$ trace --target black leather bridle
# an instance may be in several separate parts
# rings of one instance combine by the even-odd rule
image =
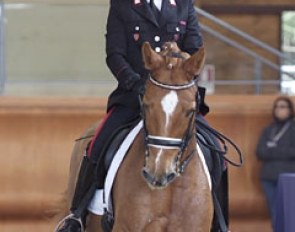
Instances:
[[[186,167],[189,163],[196,151],[196,149],[194,149],[189,153],[187,157],[183,159],[183,155],[186,148],[193,136],[195,136],[194,131],[194,121],[195,111],[191,112],[188,125],[184,135],[182,138],[164,137],[165,136],[150,135],[147,129],[145,121],[146,120],[145,113],[145,107],[143,103],[140,97],[141,112],[143,121],[143,126],[145,146],[145,161],[144,168],[146,165],[147,160],[149,157],[149,147],[156,147],[164,149],[180,149],[175,159],[176,164],[176,168],[175,173],[180,176],[184,171]],[[180,85],[173,85],[162,83],[155,79],[150,75],[148,80],[154,85],[160,88],[171,90],[179,91],[191,88],[196,86],[195,79],[186,84]]]

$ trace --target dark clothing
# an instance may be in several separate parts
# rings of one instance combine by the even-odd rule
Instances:
[[[279,174],[288,172],[295,173],[295,141],[294,143],[295,135],[295,124],[294,120],[289,120],[283,124],[276,122],[265,128],[260,138],[257,148],[257,156],[259,160],[263,161],[263,164],[261,174],[261,179],[266,180],[277,181]],[[283,127],[284,127],[285,123],[289,123],[289,127],[277,142],[275,146],[270,144],[276,134],[280,132]]]
[[[269,213],[271,218],[272,224],[273,229],[274,227],[275,218],[276,212],[276,197],[277,185],[277,181],[262,180],[262,186],[264,193],[266,197],[266,201],[268,208]]]
[[[170,0],[163,0],[160,19],[157,21],[148,3],[144,0],[111,0],[111,5],[107,23],[106,43],[107,63],[108,66],[118,81],[118,88],[109,96],[108,109],[117,104],[123,105],[134,108],[139,108],[137,94],[125,88],[125,81],[131,77],[147,79],[148,72],[144,67],[141,51],[143,42],[148,41],[154,49],[159,50],[165,42],[172,41],[176,42],[181,50],[191,54],[197,51],[202,45],[202,38],[199,31],[200,30],[193,5],[192,0],[175,0],[176,5],[173,5]]]
[[[107,146],[109,141],[112,137],[112,133],[115,133],[120,126],[121,126],[134,121],[139,118],[140,113],[139,109],[137,110],[123,106],[124,105],[119,105],[112,108],[104,118],[97,130],[88,150],[88,155],[94,164],[95,163],[99,162],[99,158],[104,158],[100,156],[101,151],[103,151],[106,144]],[[100,178],[104,179],[106,175],[99,175]],[[104,166],[102,165],[99,167],[101,168]],[[98,187],[103,187],[102,185]]]
[[[148,41],[154,49],[159,48],[166,42],[171,41],[176,41],[180,49],[189,53],[195,53],[202,44],[202,37],[200,36],[198,23],[193,5],[191,0],[176,0],[176,5],[172,5],[170,0],[163,0],[162,4],[161,15],[158,22],[156,19],[148,3],[144,0],[111,0],[111,4],[107,24],[106,42],[107,64],[111,71],[118,81],[118,85],[117,89],[113,91],[109,97],[108,106],[108,112],[112,110],[111,116],[107,116],[103,125],[98,130],[91,144],[87,155],[96,162],[99,158],[106,142],[112,131],[118,127],[127,123],[139,116],[140,111],[138,93],[130,88],[130,79],[145,79],[148,75],[148,71],[144,67],[141,51],[141,47],[144,41]],[[202,96],[199,104],[204,105],[204,96]],[[143,85],[144,81],[139,83]]]

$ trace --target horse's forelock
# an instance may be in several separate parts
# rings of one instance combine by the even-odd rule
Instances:
[[[184,74],[180,74],[178,71],[182,69],[185,73],[184,65],[185,61],[191,57],[188,53],[184,52],[182,52],[175,42],[167,42],[163,45],[162,50],[159,54],[162,58],[163,58],[161,64],[159,62],[156,74],[155,71],[154,73],[154,77],[158,79],[165,82],[164,78],[165,79],[168,78],[167,76],[162,74],[161,71],[167,70],[171,70],[171,73],[169,79],[171,80],[165,80],[169,82],[171,81],[176,84],[181,84],[184,82],[190,81],[191,80],[188,76]],[[173,72],[174,70],[178,70],[177,72]],[[156,71],[156,69],[152,70]]]
[[[184,52],[181,51],[176,42],[166,42],[163,47],[163,51],[161,53],[165,61],[165,65],[168,69],[172,69],[172,67],[181,67],[181,66],[185,60],[187,60],[190,56],[188,53]],[[179,57],[176,57],[170,54],[179,54]]]
[[[169,69],[175,68],[176,67],[180,67],[183,61],[182,60],[182,59],[175,57],[167,56],[164,57],[165,59],[164,58],[165,62],[165,66]]]

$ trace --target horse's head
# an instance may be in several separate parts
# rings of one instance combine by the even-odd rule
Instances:
[[[191,141],[195,141],[194,136],[194,117],[196,109],[195,97],[197,92],[197,87],[195,83],[195,77],[200,74],[204,64],[205,56],[204,48],[200,48],[199,51],[191,56],[187,53],[181,52],[175,43],[166,43],[162,52],[156,53],[147,42],[143,44],[142,51],[145,67],[150,71],[151,75],[146,84],[146,91],[142,103],[142,112],[144,120],[146,155],[145,165],[143,169],[143,176],[150,186],[157,188],[161,188],[165,187],[175,179],[180,174],[183,167],[183,160],[189,157],[190,149],[186,149]]]

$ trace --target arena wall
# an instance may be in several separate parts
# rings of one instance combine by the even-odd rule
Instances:
[[[50,211],[52,203],[57,202],[66,187],[70,156],[74,141],[87,128],[103,116],[106,103],[105,99],[93,98],[24,98],[2,97],[0,101],[0,146],[1,150],[0,163],[0,181],[1,185],[0,200],[0,218],[14,219],[19,218],[40,218]],[[244,153],[245,163],[242,168],[229,167],[230,203],[230,209],[231,217],[263,218],[267,217],[265,205],[259,182],[259,171],[260,163],[256,160],[255,149],[261,131],[271,120],[270,114],[272,103],[276,96],[209,96],[207,100],[211,107],[211,112],[207,117],[208,121],[216,128],[236,142]],[[229,157],[236,159],[233,150],[229,150]]]

